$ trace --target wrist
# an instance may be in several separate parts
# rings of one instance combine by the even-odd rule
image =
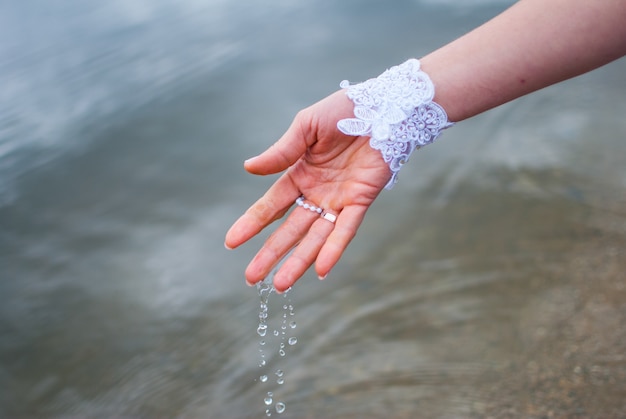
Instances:
[[[337,124],[338,129],[345,134],[355,136],[370,136],[369,144],[374,149],[379,150],[384,160],[389,166],[392,176],[386,188],[391,189],[397,180],[398,171],[408,160],[413,151],[431,143],[439,136],[442,130],[451,126],[444,108],[434,101],[435,89],[430,77],[422,70],[419,60],[411,59],[402,64],[392,67],[376,78],[352,86],[345,80],[340,85],[346,89],[346,94],[354,104],[354,118],[341,119]]]
[[[485,111],[490,108],[489,104],[485,101],[492,96],[483,90],[477,90],[475,85],[467,82],[466,75],[469,70],[467,65],[458,63],[448,60],[451,54],[446,54],[445,51],[438,50],[421,58],[422,68],[430,76],[433,83],[436,88],[436,92],[433,100],[439,104],[445,109],[450,121],[459,122]]]

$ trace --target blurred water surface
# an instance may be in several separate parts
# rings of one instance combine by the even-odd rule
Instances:
[[[29,1],[0,3],[0,233],[0,416],[115,416],[248,418],[264,416],[263,396],[270,390],[288,406],[280,418],[335,417],[617,416],[626,411],[626,193],[625,60],[621,60],[595,72],[545,90],[462,123],[414,157],[394,191],[381,194],[344,259],[324,283],[309,274],[287,295],[295,308],[297,344],[283,357],[271,357],[268,368],[285,370],[285,384],[259,382],[258,294],[243,285],[243,272],[263,236],[231,253],[222,247],[225,230],[269,185],[274,177],[258,179],[243,172],[242,161],[264,149],[284,131],[297,111],[337,89],[340,79],[364,80],[411,56],[419,56],[451,40],[505,9],[512,1],[273,1],[246,4],[220,1]],[[273,296],[270,315],[280,316],[283,297]]]

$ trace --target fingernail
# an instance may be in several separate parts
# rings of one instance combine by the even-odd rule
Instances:
[[[329,272],[325,274],[326,275],[322,275],[324,276],[318,275],[318,279],[321,280],[322,280],[326,279],[329,273]]]
[[[247,286],[252,287],[253,287],[256,285],[252,283],[247,280],[245,282]]]
[[[233,248],[228,246],[225,242],[224,245],[224,247],[228,250],[233,250]]]
[[[259,156],[256,156],[249,158],[244,161],[244,164],[250,163],[251,162],[257,158]]]

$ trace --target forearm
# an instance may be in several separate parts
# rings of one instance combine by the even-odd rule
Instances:
[[[435,101],[445,108],[451,121],[460,121],[529,93],[602,66],[626,54],[626,0],[521,0],[508,10],[468,34],[420,59],[423,68],[430,76],[436,87]]]

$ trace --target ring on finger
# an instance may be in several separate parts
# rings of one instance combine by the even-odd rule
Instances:
[[[337,216],[331,213],[316,205],[311,203],[302,195],[297,198],[295,202],[298,206],[316,213],[320,215],[320,217],[332,223],[335,223]]]

